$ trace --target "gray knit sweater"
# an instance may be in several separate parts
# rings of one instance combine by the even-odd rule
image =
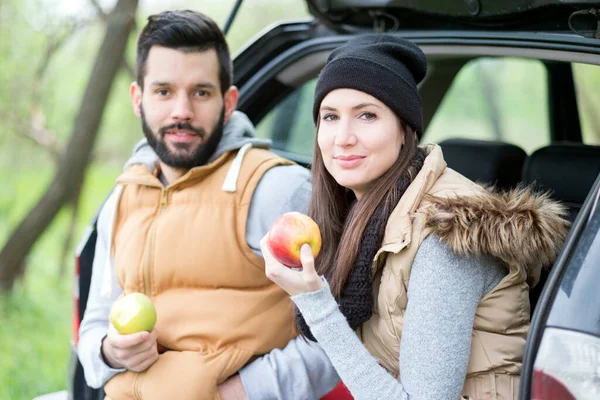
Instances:
[[[435,235],[430,235],[422,244],[413,263],[408,290],[408,302],[400,347],[400,381],[396,380],[372,357],[346,322],[337,305],[327,284],[319,291],[293,296],[293,300],[303,314],[313,334],[325,351],[339,375],[356,400],[412,399],[417,400],[458,400],[464,383],[470,351],[472,329],[475,311],[481,298],[501,281],[507,272],[500,262],[490,257],[460,257],[451,252]]]

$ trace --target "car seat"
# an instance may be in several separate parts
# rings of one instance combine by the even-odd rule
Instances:
[[[521,181],[523,165],[527,156],[524,150],[515,145],[499,141],[489,141],[466,139],[449,139],[439,143],[448,166],[473,181],[489,185],[494,185],[497,189],[504,190],[514,188]]]

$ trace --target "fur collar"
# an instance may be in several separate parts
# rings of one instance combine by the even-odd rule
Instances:
[[[427,210],[427,223],[453,251],[460,255],[477,254],[489,254],[500,259],[508,265],[522,265],[526,270],[529,277],[537,272],[541,266],[551,266],[558,254],[566,237],[570,223],[564,218],[567,214],[566,208],[550,198],[548,194],[534,193],[531,188],[521,187],[510,191],[501,193],[488,190],[479,195],[471,196],[443,198],[428,196],[428,201],[433,206]]]

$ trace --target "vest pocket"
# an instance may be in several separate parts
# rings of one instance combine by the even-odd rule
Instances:
[[[518,400],[518,395],[519,381],[520,377],[517,375],[489,372],[471,376],[467,376],[462,395],[468,399],[475,400]]]
[[[220,398],[218,393],[217,386],[240,369],[253,356],[250,351],[233,347],[229,347],[209,354],[185,351],[183,352],[169,351],[161,355],[156,363],[144,373],[143,380],[140,380],[139,386],[140,400],[162,400],[166,399],[191,400],[215,400]]]
[[[495,373],[486,373],[474,376],[468,376],[465,382],[465,385],[463,389],[463,396],[475,400],[497,400],[496,391]]]

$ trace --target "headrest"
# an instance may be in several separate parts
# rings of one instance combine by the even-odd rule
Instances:
[[[524,166],[523,179],[524,183],[535,183],[536,187],[542,190],[550,190],[554,198],[570,206],[581,206],[600,171],[600,146],[592,146],[579,143],[557,143],[538,149],[529,157]]]
[[[522,176],[522,168],[527,155],[524,150],[515,145],[497,141],[490,141],[463,139],[448,139],[439,144],[442,148],[444,157],[449,167],[470,179],[474,181],[489,184],[493,184],[500,189],[507,189],[515,187],[520,181]]]

